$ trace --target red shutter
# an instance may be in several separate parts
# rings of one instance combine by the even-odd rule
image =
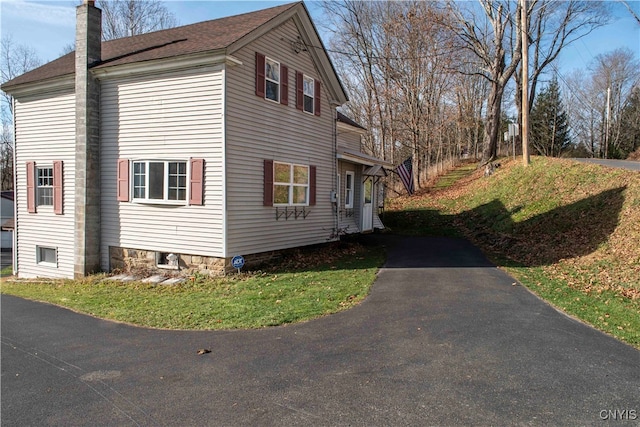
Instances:
[[[63,215],[63,161],[53,161],[53,203],[54,213],[58,215]]]
[[[257,52],[256,51],[255,58],[255,67],[256,65],[255,77],[256,95],[263,98],[265,97],[265,56]]]
[[[117,164],[117,201],[121,201],[124,202],[129,201],[129,159],[118,159]]]
[[[320,81],[316,79],[315,83],[314,103],[315,103],[314,109],[314,113],[316,116],[320,116],[321,108],[321,83]]]
[[[190,159],[190,167],[191,171],[190,180],[190,188],[189,205],[203,205],[204,183],[204,159]]]
[[[289,88],[288,79],[288,69],[285,65],[281,65],[281,84],[280,88],[281,90],[280,97],[280,101],[282,105],[288,105],[288,92]]]
[[[301,72],[296,71],[296,108],[303,111],[304,99],[303,76]]]
[[[26,167],[27,205],[27,211],[30,213],[36,213],[36,196],[35,173],[35,162],[26,162]]]
[[[263,206],[273,206],[273,181],[274,177],[273,164],[273,160],[264,159],[264,183],[263,181],[264,188],[264,195]]]
[[[316,166],[311,165],[310,167],[309,165],[309,205],[312,206],[316,205]]]

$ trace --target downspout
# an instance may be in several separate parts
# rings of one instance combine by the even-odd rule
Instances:
[[[12,253],[12,274],[15,275],[18,273],[17,240],[18,229],[17,202],[17,196],[18,192],[17,185],[17,160],[16,162],[17,147],[16,118],[15,99],[12,95],[11,100],[11,107],[13,112],[12,116],[13,124],[13,130],[14,140],[12,157],[13,177],[13,186],[14,196],[13,211],[14,225],[12,235],[12,244],[13,248]]]
[[[332,128],[333,136],[333,161],[332,182],[332,186],[336,194],[336,203],[332,202],[335,235],[339,239],[339,224],[338,211],[339,209],[337,201],[337,196],[341,190],[337,186],[337,178],[336,178],[338,169],[337,166],[338,161],[337,154],[337,108],[340,104],[334,101],[330,102],[332,106],[332,120],[333,124]]]

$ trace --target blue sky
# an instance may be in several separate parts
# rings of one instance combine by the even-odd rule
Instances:
[[[0,25],[2,38],[10,35],[15,43],[28,45],[36,49],[38,56],[46,62],[59,57],[65,46],[74,42],[75,8],[79,1],[7,0],[0,0]],[[620,2],[612,0],[611,5],[615,15],[612,23],[595,31],[588,36],[576,42],[563,53],[557,65],[564,73],[576,68],[584,68],[596,55],[609,52],[619,47],[627,47],[636,53],[636,57],[640,59],[640,25]],[[199,1],[166,1],[167,8],[175,14],[179,22],[183,25],[265,8],[289,2],[290,1],[226,1],[203,0]],[[314,1],[307,1],[306,4],[317,26],[324,18],[320,4]],[[627,4],[640,16],[640,0],[628,0]]]

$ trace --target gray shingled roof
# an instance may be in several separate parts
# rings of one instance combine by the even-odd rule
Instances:
[[[107,41],[102,43],[102,61],[92,68],[96,69],[113,66],[174,57],[191,54],[224,49],[261,26],[300,3],[296,2],[258,11],[243,14],[174,28],[140,35]],[[46,80],[73,74],[75,70],[75,53],[72,52],[13,79],[3,84],[3,88]]]

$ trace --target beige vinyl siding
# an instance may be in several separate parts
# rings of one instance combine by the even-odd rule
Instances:
[[[337,129],[337,134],[338,146],[352,151],[359,152],[361,151],[361,135],[352,128],[351,126],[339,123],[338,122]]]
[[[102,82],[101,111],[102,243],[102,268],[109,268],[109,246],[209,256],[223,256],[224,240],[224,186],[223,145],[224,65],[184,71],[178,71],[154,76],[121,78]],[[116,201],[116,182],[117,162],[120,158],[132,160],[162,160],[187,161],[191,158],[205,158],[204,206],[177,206]]]
[[[41,277],[64,278],[72,278],[74,270],[74,222],[75,136],[75,94],[69,91],[21,98],[15,100],[16,160],[17,254],[18,276],[26,278]],[[26,172],[26,162],[33,161],[39,166],[53,167],[53,160],[63,160],[63,215],[53,214],[53,206],[39,206],[36,213],[27,213]],[[36,251],[37,246],[57,248],[57,267],[40,265],[36,263],[37,258]]]
[[[295,53],[291,46],[299,34],[292,19],[232,54],[242,62],[241,66],[229,68],[227,76],[226,156],[227,164],[227,232],[228,237],[227,256],[238,254],[247,254],[327,242],[336,226],[329,193],[335,188],[335,177],[336,173],[333,129],[335,114],[328,101],[326,83],[322,81],[320,117],[296,109],[295,71],[300,71],[316,79],[320,78],[308,52]],[[291,163],[317,166],[316,206],[305,207],[310,213],[305,220],[301,217],[276,220],[276,208],[263,206],[263,159]],[[289,71],[289,105],[283,105],[255,96],[255,52],[259,52],[287,66]]]
[[[338,161],[338,165],[340,177],[340,205],[338,208],[338,214],[339,228],[346,231],[348,234],[360,232],[361,226],[361,218],[362,202],[361,198],[362,186],[361,165],[343,161]],[[349,125],[338,123],[337,128],[337,133],[338,147],[358,152],[360,152],[361,146],[360,142],[361,138],[360,134],[352,129]],[[345,206],[345,197],[346,175],[347,170],[354,173],[353,194],[353,215],[347,217],[347,212]]]
[[[338,212],[339,228],[346,231],[348,234],[360,232],[360,216],[362,205],[361,195],[362,189],[362,178],[361,174],[362,166],[350,162],[339,161],[338,165],[340,177],[340,187]],[[354,172],[353,193],[353,215],[347,216],[345,205],[346,171]]]

